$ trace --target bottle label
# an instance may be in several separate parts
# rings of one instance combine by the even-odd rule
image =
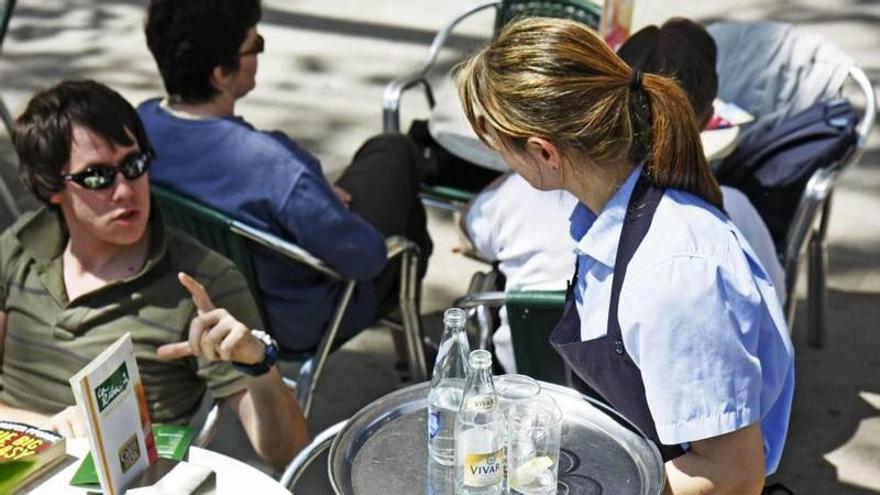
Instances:
[[[496,397],[492,395],[477,395],[479,396],[469,397],[467,404],[467,409],[474,411],[489,411],[496,407]]]
[[[439,412],[433,411],[429,413],[428,420],[428,435],[429,439],[433,439],[437,435],[440,430],[440,425],[441,421]]]
[[[470,487],[485,487],[494,485],[503,481],[505,466],[503,448],[491,453],[466,453],[464,456],[464,474],[463,481],[465,486]]]

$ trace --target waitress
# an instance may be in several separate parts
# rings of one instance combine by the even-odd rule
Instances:
[[[688,99],[673,80],[633,70],[584,25],[566,20],[529,19],[512,23],[492,42],[468,60],[459,71],[459,89],[466,114],[476,133],[533,186],[542,190],[566,189],[581,201],[571,215],[571,234],[576,243],[577,265],[564,315],[550,341],[578,376],[657,444],[666,462],[666,494],[754,494],[762,492],[765,475],[777,470],[787,432],[794,385],[793,351],[783,314],[768,275],[721,208],[721,193],[703,158],[696,119]]]

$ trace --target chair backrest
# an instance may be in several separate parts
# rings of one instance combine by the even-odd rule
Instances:
[[[562,359],[549,343],[550,333],[562,317],[565,301],[565,293],[561,291],[508,291],[505,301],[518,374],[522,373],[537,379],[562,385],[568,385],[568,373]]]
[[[228,215],[164,187],[151,183],[151,193],[159,208],[166,224],[185,232],[206,246],[232,261],[246,279],[257,302],[263,321],[269,324],[264,306],[260,298],[253,261],[253,245],[247,240],[233,231],[232,226],[235,220]]]
[[[594,29],[598,29],[602,12],[602,7],[591,0],[503,0],[496,14],[495,29],[496,34],[508,23],[516,17],[542,17],[563,18],[578,21],[589,26]]]

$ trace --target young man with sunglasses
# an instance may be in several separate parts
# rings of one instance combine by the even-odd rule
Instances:
[[[300,245],[344,275],[359,281],[339,333],[344,338],[363,328],[394,307],[398,296],[399,264],[386,262],[385,237],[402,234],[420,245],[423,276],[432,247],[426,226],[425,212],[417,196],[421,179],[419,151],[407,137],[399,135],[375,137],[363,145],[335,185],[324,177],[319,160],[283,133],[259,131],[235,114],[236,102],[254,89],[258,55],[265,45],[256,28],[261,15],[260,0],[151,0],[145,29],[148,45],[156,61],[168,96],[143,103],[138,110],[157,153],[150,179]],[[266,254],[256,260],[257,279],[268,310],[269,324],[283,348],[293,351],[310,350],[318,344],[343,287],[314,272]]]
[[[284,465],[307,441],[305,422],[298,405],[273,365],[278,345],[254,328],[261,327],[258,311],[242,276],[230,262],[183,234],[163,226],[158,210],[152,210],[147,175],[154,153],[135,110],[118,93],[94,81],[66,81],[34,96],[15,124],[13,137],[23,180],[46,207],[24,215],[0,237],[0,418],[25,422],[56,430],[67,436],[84,436],[86,426],[75,405],[68,379],[123,334],[130,332],[154,422],[186,422],[195,413],[207,389],[235,409],[257,453],[277,468]]]

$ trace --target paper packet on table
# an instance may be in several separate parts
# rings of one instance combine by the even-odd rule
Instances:
[[[131,488],[126,491],[126,495],[212,495],[216,493],[216,474],[209,468],[199,465],[181,461],[173,461],[159,458],[159,461],[150,466],[148,470],[136,483],[137,488]]]

